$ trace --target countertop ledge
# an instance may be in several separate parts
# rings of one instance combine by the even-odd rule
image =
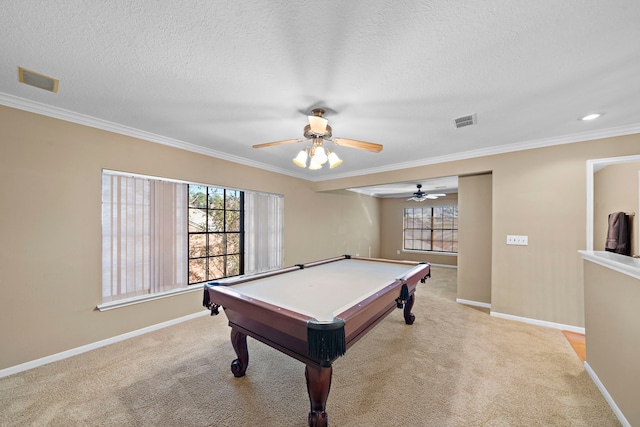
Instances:
[[[640,259],[605,251],[598,251],[580,250],[579,252],[582,256],[583,259],[600,265],[640,280]]]

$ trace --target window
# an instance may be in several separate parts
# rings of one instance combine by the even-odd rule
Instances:
[[[99,308],[104,309],[161,295],[187,291],[204,282],[234,275],[257,273],[282,267],[283,196],[222,188],[104,170],[102,179],[102,303]]]
[[[406,250],[410,250],[440,252],[457,253],[458,231],[458,206],[429,206],[431,207],[409,208],[404,208],[403,247]]]
[[[239,191],[198,185],[189,185],[189,206],[188,210],[189,226],[189,284],[193,284],[243,274],[243,236],[244,232],[243,221],[243,192]]]
[[[186,186],[183,184],[139,177],[118,175],[103,173],[102,182],[102,290],[103,303],[111,301],[163,292],[186,286],[187,269],[186,258]]]

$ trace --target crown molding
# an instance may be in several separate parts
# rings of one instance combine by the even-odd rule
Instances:
[[[419,159],[408,162],[397,163],[375,168],[364,169],[347,174],[339,174],[326,178],[321,178],[314,181],[323,181],[392,171],[442,163],[462,160],[525,150],[560,145],[633,134],[640,133],[640,123],[631,125],[561,136],[491,147],[424,159]]]
[[[313,182],[318,182],[399,170],[447,162],[463,160],[518,151],[626,135],[640,133],[640,123],[636,124],[537,140],[509,144],[452,154],[386,165],[382,167],[363,169],[347,173],[314,178],[270,165],[171,138],[100,119],[79,113],[29,100],[0,92],[0,104],[10,107],[78,124],[173,147],[200,154]]]
[[[295,174],[290,171],[279,168],[263,163],[232,155],[179,140],[111,122],[61,108],[51,106],[0,92],[0,105],[2,105],[82,125],[160,144],[236,163],[298,178],[309,179],[301,174]]]

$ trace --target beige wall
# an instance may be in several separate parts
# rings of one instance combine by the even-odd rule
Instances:
[[[585,260],[584,265],[585,289],[586,343],[586,360],[631,426],[640,426],[640,365],[637,360],[640,353],[640,311],[637,306],[640,299],[640,280]]]
[[[457,298],[473,302],[491,304],[492,228],[492,174],[459,177],[459,244],[457,290]]]
[[[202,298],[200,291],[102,312],[94,309],[101,301],[101,174],[103,168],[238,188],[285,194],[285,266],[350,253],[380,256],[378,199],[344,191],[316,193],[309,182],[165,146],[5,107],[0,107],[0,234],[2,241],[0,248],[0,346],[0,369],[9,367],[200,311]]]
[[[403,251],[403,220],[404,208],[427,206],[433,206],[456,205],[458,202],[458,195],[454,193],[434,200],[429,200],[419,203],[411,201],[407,201],[406,198],[386,198],[380,199],[380,214],[381,224],[380,237],[381,249],[380,253],[382,258],[408,260],[412,261],[427,262],[433,264],[457,266],[457,256],[447,255],[441,255],[434,253],[425,253],[413,251]]]
[[[314,183],[319,191],[456,175],[467,175],[492,172],[493,194],[491,292],[492,311],[500,313],[564,325],[584,327],[584,309],[582,263],[578,251],[586,247],[586,160],[639,154],[640,134],[631,135],[574,143],[417,167],[349,178]],[[528,235],[529,246],[506,246],[507,234]]]
[[[594,191],[594,236],[593,249],[602,252],[605,248],[609,213],[618,212],[636,213],[631,218],[632,241],[631,250],[632,255],[640,253],[638,242],[638,232],[639,180],[640,162],[635,162],[611,164],[594,173],[593,187]]]
[[[104,168],[254,190],[285,194],[285,265],[347,253],[377,256],[393,256],[399,242],[380,226],[388,220],[386,202],[342,191],[346,188],[446,176],[492,173],[491,295],[492,311],[565,325],[585,326],[583,268],[578,250],[586,248],[586,160],[639,154],[639,134],[542,148],[313,183],[87,127],[0,106],[0,235],[3,239],[0,248],[0,317],[1,369],[199,311],[202,294],[196,292],[100,313],[94,309],[100,301],[100,172]],[[629,333],[640,337],[637,318],[610,330],[611,339],[624,340]],[[506,246],[506,234],[529,235],[528,247]],[[619,296],[603,292],[597,298],[602,305],[616,306]],[[603,354],[601,364],[617,363],[611,354]],[[612,315],[611,323],[628,321]]]

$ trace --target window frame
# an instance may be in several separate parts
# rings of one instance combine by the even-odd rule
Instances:
[[[281,268],[284,255],[284,235],[282,214],[284,203],[284,194],[268,193],[203,183],[121,171],[106,169],[101,169],[101,180],[105,174],[183,184],[187,186],[184,215],[187,230],[188,228],[188,185],[197,185],[241,192],[244,199],[247,195],[269,197],[274,200],[279,199],[279,214],[277,220],[278,224],[270,229],[273,233],[268,235],[270,249],[274,249],[279,253],[269,258],[275,261],[267,267],[271,269]],[[95,307],[100,311],[104,311],[186,293],[201,291],[207,281],[200,282],[192,285],[188,284],[188,263],[189,255],[187,251],[184,261],[187,265],[187,270],[185,279],[186,285],[165,291],[162,291],[108,301],[101,300]],[[256,252],[250,248],[255,242],[251,246],[246,246],[245,237],[249,232],[256,234],[252,231],[255,226],[247,217],[244,202],[242,206],[240,225],[244,233],[240,241],[243,272],[247,263],[246,257],[250,257],[251,265],[256,266],[255,258]],[[251,273],[266,271],[265,266],[258,263],[258,270]],[[251,213],[252,217],[265,212],[257,210]],[[185,240],[185,250],[188,250],[188,233]],[[105,265],[101,263],[101,271],[104,271]],[[104,205],[101,209],[101,215],[104,215]],[[274,221],[270,216],[268,221]],[[277,241],[274,245],[272,241]]]
[[[436,205],[422,206],[404,207],[402,219],[403,223],[402,228],[402,248],[403,252],[429,253],[441,255],[452,255],[456,256],[458,253],[458,229],[459,223],[458,208],[458,204],[450,204],[446,205]],[[419,210],[423,212],[430,209],[430,214],[425,217],[429,217],[429,227],[408,227],[408,210]],[[414,244],[412,247],[407,247],[407,230],[413,230],[412,235],[418,233],[422,235],[428,234],[428,238],[414,238],[409,240],[428,242],[430,248],[416,248]],[[434,227],[434,218],[439,217],[434,214],[434,209],[453,209],[453,214],[445,217],[441,215],[441,226]],[[434,241],[441,243],[441,247],[444,247],[447,242],[451,245],[452,250],[434,250]],[[443,237],[447,231],[451,233],[451,240],[446,240],[442,238],[434,240],[434,234],[439,232]],[[451,228],[444,227],[445,222],[445,218],[451,219]],[[423,222],[420,219],[414,220],[414,225],[416,221]],[[420,215],[423,219],[425,215]]]
[[[188,287],[224,278],[237,276],[245,274],[244,268],[246,255],[244,250],[245,232],[244,215],[245,217],[244,191],[209,185],[193,184],[187,184],[187,191],[188,199],[187,206],[187,216],[189,223],[187,234],[188,256],[187,260],[188,282]],[[198,211],[205,211],[204,220],[205,231],[191,231],[191,210]],[[205,197],[205,206],[192,206],[191,195],[191,187],[202,187],[206,190]],[[193,260],[204,260],[204,267],[205,279],[195,282],[191,282],[192,272],[192,264]],[[192,241],[191,236],[204,235],[205,240],[204,247],[205,254],[201,256],[192,256]],[[219,257],[223,259],[222,263],[224,272],[222,276],[214,277],[209,276],[212,269],[211,262]],[[215,216],[214,212],[222,212],[223,222],[223,231],[210,229],[212,223],[211,216]],[[214,254],[210,253],[212,247],[211,238],[217,235],[221,236],[224,251]],[[229,230],[229,225],[227,212],[238,212],[238,230]],[[228,274],[229,256],[238,256],[237,272],[233,274]],[[238,197],[238,209],[229,209],[228,192],[236,192]],[[229,235],[238,235],[237,241],[238,251],[232,253],[228,252],[229,246]],[[211,193],[216,194],[217,190],[221,190],[223,195],[221,207],[216,207],[212,200]]]

